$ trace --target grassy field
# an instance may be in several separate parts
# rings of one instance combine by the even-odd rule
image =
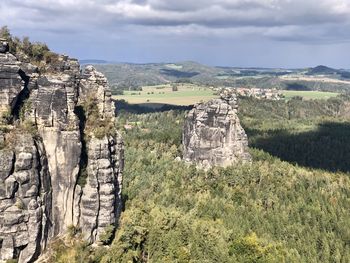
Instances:
[[[142,91],[124,91],[124,95],[119,95],[113,96],[114,99],[119,100],[124,100],[131,104],[162,104],[183,105],[185,106],[194,104],[203,101],[207,101],[213,98],[217,97],[212,89],[207,87],[190,84],[177,84],[178,91],[173,91],[171,84],[164,84],[166,85],[148,86],[142,87]],[[329,92],[313,91],[288,91],[284,90],[282,92],[286,100],[288,100],[296,96],[300,96],[306,99],[326,99],[337,96],[338,93]]]
[[[300,96],[304,98],[305,99],[326,99],[340,95],[337,93],[330,92],[312,91],[288,91],[284,90],[286,91],[282,91],[283,94],[287,100],[291,98],[296,96]]]
[[[157,103],[177,105],[191,105],[203,101],[207,101],[213,98],[218,97],[214,93],[212,89],[195,85],[189,84],[181,84],[177,85],[178,91],[172,91],[172,86],[168,84],[166,85],[148,86],[142,88],[142,91],[124,91],[124,95],[113,96],[113,98],[119,100],[123,99],[132,104],[151,103]]]

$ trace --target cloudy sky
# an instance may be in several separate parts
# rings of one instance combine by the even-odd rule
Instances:
[[[28,36],[33,40],[46,42],[54,50],[82,59],[93,58],[124,62],[171,62],[192,60],[211,65],[221,65],[255,67],[305,67],[323,64],[339,68],[350,68],[350,0],[0,0],[0,24],[8,26],[13,34],[20,36]]]

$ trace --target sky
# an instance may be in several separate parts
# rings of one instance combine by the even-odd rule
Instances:
[[[19,36],[29,36],[32,41],[46,42],[52,50],[80,59],[99,59],[118,62],[131,62],[135,63],[195,61],[209,65],[226,66],[298,68],[325,65],[337,68],[350,68],[350,0],[0,0],[0,25],[7,25],[13,34]]]

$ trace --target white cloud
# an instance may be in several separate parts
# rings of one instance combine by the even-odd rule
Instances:
[[[0,23],[5,24],[13,28],[26,28],[58,32],[69,31],[73,32],[104,31],[118,30],[122,28],[129,27],[136,31],[141,30],[172,34],[191,34],[203,36],[211,34],[227,36],[258,34],[262,37],[288,41],[308,41],[313,38],[318,41],[328,40],[341,42],[350,38],[348,32],[350,28],[350,0],[198,0],[194,1],[182,0],[57,0],[2,0],[0,4]]]

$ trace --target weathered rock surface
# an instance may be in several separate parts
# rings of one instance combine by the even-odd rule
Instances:
[[[107,81],[103,75],[90,66],[82,75],[78,61],[62,55],[51,68],[50,73],[41,74],[37,68],[27,63],[20,62],[10,53],[0,53],[0,114],[10,115],[6,131],[0,131],[0,262],[17,257],[20,262],[33,262],[45,249],[49,241],[66,233],[68,227],[73,225],[81,230],[86,240],[91,243],[98,242],[100,235],[106,227],[115,224],[119,216],[121,208],[120,196],[123,165],[123,141],[118,133],[110,133],[98,138],[84,130],[84,120],[77,112],[78,104],[93,96],[100,112],[99,118],[113,122],[115,111]],[[85,140],[87,135],[90,140]]]
[[[6,114],[10,114],[14,108],[19,97],[20,92],[24,89],[24,81],[19,73],[21,64],[16,58],[16,57],[9,53],[0,53],[0,115]]]
[[[114,119],[115,115],[115,108],[112,102],[112,94],[107,81],[106,77],[101,73],[95,70],[95,68],[91,66],[87,66],[84,71],[81,81],[79,96],[80,100],[85,100],[89,98],[93,94],[95,94],[100,115],[104,118]]]
[[[121,210],[121,189],[124,153],[122,137],[117,133],[115,136],[106,135],[102,138],[91,137],[86,144],[87,151],[87,162],[85,170],[86,176],[83,188],[79,187],[76,190],[76,196],[80,196],[80,215],[78,223],[82,226],[82,231],[86,239],[92,243],[98,241],[100,234],[105,233],[105,228],[115,223],[115,218],[119,217]],[[97,71],[91,66],[87,66],[81,78],[79,93],[79,101],[89,100],[94,93],[95,95],[99,115],[102,120],[115,121],[115,108],[111,96],[111,92],[108,86],[107,80],[104,75]]]
[[[50,223],[51,213],[50,209],[51,191],[50,179],[48,174],[46,154],[42,142],[39,140],[33,139],[32,135],[27,133],[24,134],[13,131],[10,136],[16,136],[16,144],[10,149],[6,149],[0,150],[0,235],[1,239],[0,260],[6,260],[15,257],[19,257],[19,262],[32,262],[39,255],[40,251],[45,245],[46,240],[45,233]]]
[[[221,166],[225,167],[233,164],[239,161],[247,162],[251,162],[251,157],[248,151],[248,142],[246,134],[240,123],[237,113],[237,100],[235,94],[226,91],[221,94],[221,98],[210,100],[209,102],[197,104],[188,114],[185,121],[183,136],[184,154],[183,159],[187,162],[195,163],[198,167],[207,169],[213,166]]]
[[[0,39],[0,53],[5,53],[9,51],[9,46],[8,42],[4,39]]]
[[[123,152],[123,146],[121,138],[106,137],[102,139],[93,138],[88,145],[88,151],[87,180],[85,185],[81,194],[80,210],[81,212],[80,221],[85,238],[91,242],[99,240],[100,233],[104,233],[106,227],[114,224],[115,218],[119,217],[121,206],[121,198],[120,194],[121,186],[121,176]],[[119,178],[114,175],[118,174]]]

